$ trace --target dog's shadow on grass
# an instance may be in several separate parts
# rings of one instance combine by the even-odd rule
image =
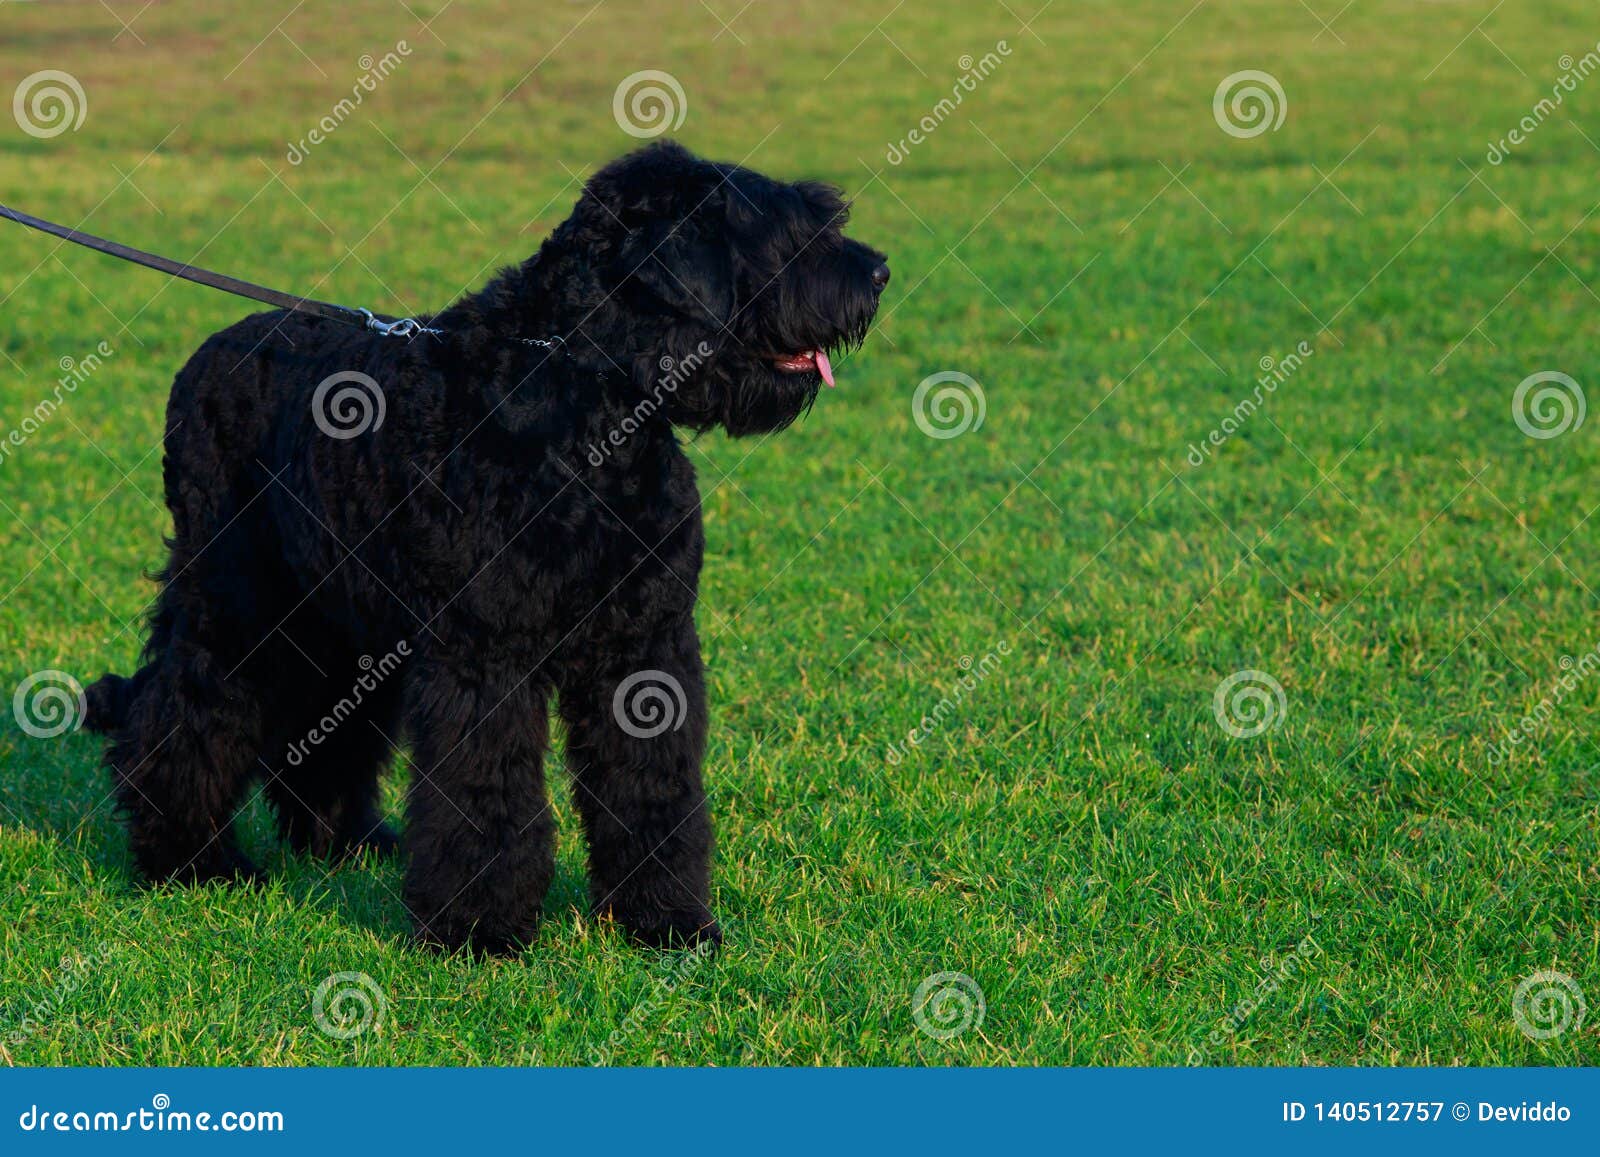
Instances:
[[[414,920],[402,897],[406,858],[404,848],[404,799],[409,779],[407,760],[402,759],[384,776],[380,804],[386,822],[401,836],[402,850],[382,857],[369,851],[334,862],[291,852],[278,837],[270,808],[258,798],[242,811],[236,825],[245,850],[294,904],[333,914],[339,919],[384,939],[410,941],[414,931]],[[546,924],[588,911],[588,890],[582,851],[575,841],[558,841],[557,869],[543,906]],[[570,830],[576,822],[560,799],[552,801],[558,827]]]
[[[103,740],[84,731],[45,739],[10,730],[0,733],[0,827],[30,832],[78,861],[78,870],[129,900],[146,893],[136,875],[119,818],[109,776],[100,763]],[[265,872],[269,889],[276,889],[294,905],[335,915],[340,921],[390,940],[410,940],[414,925],[403,900],[404,853],[380,857],[368,853],[335,863],[291,852],[279,838],[271,810],[256,791],[234,822],[242,847]],[[580,849],[566,844],[544,906],[547,922],[587,911],[587,889]],[[388,821],[400,831],[404,773],[385,781]]]
[[[412,916],[403,900],[404,852],[380,857],[369,852],[333,863],[281,850],[258,859],[270,879],[294,905],[335,915],[341,921],[367,931],[384,940],[409,942],[415,932]],[[558,862],[556,873],[544,903],[545,923],[562,920],[569,914],[586,911],[587,889],[581,865]]]
[[[91,872],[114,874],[131,874],[131,863],[120,828],[110,778],[99,764],[103,744],[98,737],[84,733],[37,737],[25,733],[18,728],[0,733],[0,826],[27,831],[80,855]]]

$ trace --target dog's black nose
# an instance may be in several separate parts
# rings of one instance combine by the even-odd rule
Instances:
[[[889,268],[886,263],[881,263],[872,270],[871,279],[875,290],[881,292],[889,282],[891,274]]]

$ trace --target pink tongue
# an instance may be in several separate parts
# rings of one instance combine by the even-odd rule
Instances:
[[[830,361],[825,351],[818,349],[812,352],[817,369],[827,386],[834,387],[835,381]]]

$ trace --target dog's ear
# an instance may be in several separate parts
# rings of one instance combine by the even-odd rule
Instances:
[[[686,222],[659,222],[631,230],[621,248],[622,277],[646,289],[651,295],[679,314],[721,327],[727,325],[734,311],[735,297],[731,259],[726,245],[692,235]]]
[[[721,192],[722,174],[672,141],[657,141],[606,165],[588,181],[580,205],[600,232],[623,236],[616,250],[616,284],[641,290],[681,316],[723,327],[732,316],[735,305],[734,280]]]

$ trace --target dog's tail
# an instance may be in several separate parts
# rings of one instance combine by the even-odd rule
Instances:
[[[86,714],[83,725],[88,730],[104,734],[120,728],[127,720],[134,699],[146,679],[146,667],[130,678],[108,673],[85,689]]]

